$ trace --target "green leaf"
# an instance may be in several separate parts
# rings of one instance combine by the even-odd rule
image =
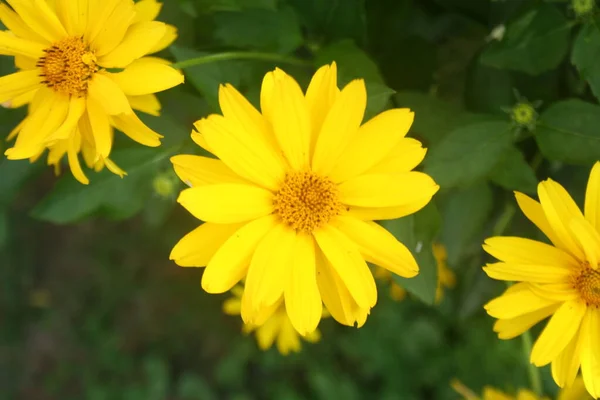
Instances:
[[[487,65],[499,68],[521,71],[534,75],[556,68],[565,56],[569,46],[570,25],[560,11],[551,4],[542,4],[507,25],[504,37],[500,41],[493,40],[481,55],[481,62]]]
[[[352,41],[344,40],[331,45],[316,52],[315,68],[335,61],[338,68],[338,85],[342,87],[352,80],[359,78],[364,78],[367,90],[367,106],[365,116],[366,120],[382,111],[387,105],[390,98],[394,91],[386,85],[377,66],[366,53],[355,45]]]
[[[31,163],[27,160],[16,160],[0,159],[0,206],[10,204],[21,188],[29,178],[41,171],[42,167],[41,163]]]
[[[7,241],[9,232],[9,224],[7,212],[6,210],[0,209],[0,249],[3,248]]]
[[[551,160],[577,164],[581,163],[590,164],[600,159],[600,110],[600,106],[577,99],[570,99],[553,104],[542,113],[537,126],[535,137],[542,154],[547,158]]]
[[[600,100],[600,29],[593,23],[587,23],[579,32],[574,42],[571,57],[571,61],[578,71],[582,78],[586,80],[590,86],[592,93]]]
[[[511,146],[505,152],[498,163],[494,167],[490,173],[489,178],[496,184],[508,190],[515,190],[530,194],[535,194],[538,181],[534,171],[530,165],[526,162],[523,154],[518,148]]]
[[[441,238],[446,248],[448,256],[448,261],[450,265],[457,265],[461,260],[469,245],[474,245],[476,252],[480,250],[480,241],[474,240],[482,230],[492,210],[493,200],[492,192],[488,184],[484,183],[480,183],[464,189],[453,191],[444,198],[444,202],[441,207],[442,211],[443,219]]]
[[[287,7],[278,10],[252,9],[241,12],[222,12],[215,14],[215,36],[223,45],[256,50],[272,51],[282,53],[290,53],[299,47],[303,41],[298,19],[291,8]]]
[[[413,136],[416,135],[434,143],[437,142],[454,128],[474,122],[488,120],[490,117],[486,115],[467,112],[456,104],[441,100],[434,96],[419,92],[411,91],[398,92],[394,97],[394,100],[397,107],[406,107],[415,112],[415,119],[411,131]]]
[[[405,278],[394,275],[396,282],[425,303],[430,304],[434,303],[437,284],[437,263],[433,254],[432,247],[435,238],[440,228],[441,217],[434,203],[430,202],[427,206],[415,214],[395,220],[391,220],[381,221],[380,224],[389,231],[410,250],[419,265],[420,271],[416,277],[412,278]]]
[[[498,162],[506,150],[511,146],[513,135],[510,124],[504,121],[489,121],[466,125],[453,130],[436,145],[432,146],[428,156],[425,161],[425,172],[431,175],[442,188],[446,188],[458,186],[466,186],[486,176]]]

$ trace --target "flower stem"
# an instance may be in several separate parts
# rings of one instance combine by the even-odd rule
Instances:
[[[532,340],[530,332],[526,331],[522,336],[522,347],[525,358],[528,362],[528,372],[531,388],[536,395],[542,396],[542,387],[540,373],[539,369],[533,364],[529,361],[530,356],[532,348]]]
[[[174,68],[181,69],[197,66],[219,61],[236,60],[248,59],[249,60],[270,61],[302,66],[309,66],[313,64],[309,61],[273,53],[251,52],[222,52],[224,53],[219,53],[202,56],[178,62],[172,65]]]

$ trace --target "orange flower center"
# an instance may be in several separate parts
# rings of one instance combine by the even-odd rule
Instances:
[[[589,305],[600,306],[600,271],[599,271],[588,266],[585,266],[581,271],[579,275],[575,277],[574,285],[579,292],[582,299]]]
[[[334,182],[328,178],[320,176],[312,172],[289,172],[286,176],[281,187],[274,195],[274,205],[275,213],[289,226],[297,231],[310,232],[328,223],[331,219],[342,212],[343,207],[339,200],[338,189]]]
[[[73,95],[78,97],[82,97],[86,95],[88,87],[88,82],[99,69],[96,63],[96,58],[94,54],[80,37],[69,37],[53,44],[50,48],[44,50],[46,54],[38,60],[37,65],[42,71],[41,76],[44,78],[43,83],[57,92],[68,95]]]

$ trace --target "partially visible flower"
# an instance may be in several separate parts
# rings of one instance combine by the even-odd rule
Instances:
[[[256,321],[256,324],[243,324],[243,333],[254,333],[260,350],[269,350],[275,342],[279,352],[283,355],[287,355],[291,352],[299,352],[301,349],[301,338],[308,342],[314,343],[320,340],[321,336],[320,330],[316,329],[302,337],[298,333],[294,328],[286,312],[283,297],[264,312]],[[225,301],[223,305],[223,311],[229,315],[240,315],[242,306],[241,306],[243,291],[243,287],[237,286],[231,290],[233,296]]]
[[[456,283],[455,273],[449,268],[446,261],[447,257],[446,249],[442,244],[434,243],[432,247],[433,252],[437,265],[437,269],[438,277],[435,300],[435,304],[439,304],[443,298],[444,288],[453,288]],[[379,267],[375,267],[374,276],[384,282],[389,282],[390,286],[390,295],[394,301],[402,301],[406,296],[406,290],[395,281],[391,272],[385,269]]]
[[[591,16],[596,7],[596,0],[571,0],[571,7],[578,18],[582,18],[586,17]]]
[[[551,317],[546,326],[534,344],[531,354],[531,362],[538,367],[552,363],[552,376],[559,387],[567,387],[573,384],[581,365],[582,376],[587,389],[596,399],[600,394],[600,272],[600,161],[592,169],[588,182],[583,214],[564,188],[550,178],[538,184],[538,202],[521,193],[516,193],[517,202],[524,213],[548,238],[552,244],[519,237],[495,237],[487,239],[483,247],[487,252],[501,261],[484,267],[485,272],[492,278],[507,281],[519,281],[500,296],[484,306],[488,314],[498,319],[493,328],[502,340],[517,337],[542,320]]]
[[[525,127],[530,130],[534,129],[537,122],[537,114],[535,106],[526,101],[521,101],[516,104],[512,107],[510,114],[513,121],[519,126]]]
[[[488,386],[484,387],[481,397],[478,396],[458,380],[454,379],[451,383],[452,388],[466,400],[549,400],[549,397],[543,396],[539,396],[530,390],[526,389],[519,389],[515,395],[511,395],[492,387]],[[591,400],[591,398],[585,390],[582,377],[578,377],[570,388],[561,389],[558,394],[555,400]]]
[[[367,98],[364,80],[353,80],[340,91],[337,86],[336,64],[321,67],[313,77],[305,94],[294,79],[278,69],[265,75],[261,91],[261,113],[257,110],[231,85],[220,86],[219,101],[223,115],[214,114],[194,123],[199,132],[192,132],[192,140],[220,159],[189,155],[179,155],[172,158],[175,170],[181,179],[193,186],[181,193],[177,201],[197,218],[206,222],[183,238],[173,249],[170,257],[180,266],[206,266],[202,278],[202,288],[209,293],[224,293],[245,278],[241,315],[246,323],[256,324],[256,317],[284,297],[285,308],[295,329],[303,336],[314,331],[320,321],[324,304],[334,318],[342,324],[362,326],[377,300],[377,289],[367,261],[410,279],[418,273],[418,266],[410,251],[389,232],[373,221],[398,218],[415,212],[426,205],[439,188],[429,175],[412,170],[423,160],[426,152],[419,141],[405,137],[415,115],[408,109],[387,110],[362,124]]]
[[[161,107],[154,93],[168,89],[183,82],[183,75],[164,60],[146,56],[166,48],[176,37],[176,28],[154,20],[162,5],[155,0],[142,0],[136,3],[131,0],[8,0],[9,6],[0,2],[0,19],[8,30],[0,32],[0,54],[14,57],[18,72],[0,78],[0,103],[13,107],[28,106],[28,115],[9,135],[8,139],[16,139],[15,145],[4,153],[10,159],[29,159],[34,162],[48,149],[48,164],[54,165],[58,173],[61,160],[66,156],[72,173],[77,180],[86,185],[89,181],[81,167],[79,157],[80,153],[86,165],[98,171],[106,167],[112,172],[121,176],[125,174],[109,157],[113,146],[114,128],[118,129],[135,141],[147,146],[159,146],[161,136],[146,126],[137,116],[133,109],[157,116]]]
[[[179,185],[179,182],[176,175],[174,174],[172,170],[170,170],[158,174],[153,178],[152,185],[154,193],[161,197],[166,198],[174,198]]]

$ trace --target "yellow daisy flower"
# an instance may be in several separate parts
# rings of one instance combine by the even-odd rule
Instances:
[[[596,398],[600,395],[600,292],[600,274],[598,267],[600,256],[600,163],[596,163],[590,173],[583,214],[563,187],[551,179],[542,182],[537,186],[540,203],[517,191],[516,198],[522,211],[551,241],[552,245],[525,238],[513,237],[494,237],[486,240],[483,247],[487,252],[501,261],[484,267],[485,272],[492,278],[508,281],[521,281],[508,289],[504,294],[488,303],[485,308],[490,315],[499,319],[493,327],[501,339],[509,339],[521,334],[540,321],[550,316],[550,320],[534,345],[531,354],[531,362],[538,367],[552,363],[552,376],[560,387],[570,386],[574,380],[580,367],[587,390]]]
[[[206,266],[201,285],[208,293],[224,293],[242,279],[246,278],[241,313],[244,323],[255,323],[257,315],[284,296],[285,308],[295,329],[302,335],[314,331],[321,319],[322,301],[334,318],[343,324],[361,326],[378,298],[375,282],[365,260],[388,269],[401,276],[412,277],[418,273],[418,266],[409,250],[391,234],[372,220],[391,219],[411,214],[425,206],[439,187],[427,174],[411,171],[424,157],[426,151],[417,140],[404,138],[413,120],[413,113],[406,109],[387,110],[361,126],[367,99],[364,80],[354,80],[340,91],[337,86],[336,64],[321,67],[313,77],[305,95],[294,79],[278,69],[265,75],[260,96],[261,114],[231,85],[220,86],[219,99],[223,115],[211,115],[195,123],[198,132],[192,132],[193,141],[220,159],[181,154],[172,158],[175,170],[181,179],[192,187],[180,193],[178,201],[197,218],[206,222],[183,238],[173,249],[170,258],[182,266]]]
[[[154,20],[160,11],[161,4],[154,0],[145,0],[135,3],[131,0],[7,0],[8,4],[0,3],[0,20],[9,30],[0,32],[0,55],[14,56],[18,72],[0,78],[0,103],[8,103],[12,108],[28,104],[28,115],[8,137],[16,139],[15,145],[4,153],[10,159],[29,159],[33,162],[48,148],[48,163],[58,168],[60,160],[67,155],[70,168],[76,179],[85,184],[89,182],[81,167],[78,154],[82,153],[85,163],[97,171],[105,167],[121,176],[125,173],[109,159],[113,141],[113,129],[117,128],[135,141],[148,146],[159,146],[161,136],[142,123],[133,109],[156,115],[161,107],[154,93],[168,89],[183,82],[183,75],[164,60],[146,56],[166,48],[176,37],[176,28]]]
[[[254,332],[256,337],[257,343],[261,350],[269,350],[276,341],[277,350],[283,355],[287,355],[291,352],[299,352],[301,348],[301,337],[294,328],[286,312],[283,297],[264,311],[256,321],[256,324],[243,324],[243,332],[248,334]],[[243,293],[243,289],[237,285],[231,291],[234,296],[226,300],[223,305],[223,311],[229,315],[240,315],[241,311],[241,300]],[[315,330],[305,335],[302,339],[309,342],[314,343],[321,339],[321,332],[316,328]]]
[[[443,297],[444,288],[453,288],[456,283],[456,278],[454,272],[447,266],[447,253],[445,248],[442,244],[434,243],[433,246],[433,252],[437,265],[438,280],[436,289],[435,304],[440,304]],[[389,282],[390,286],[390,295],[394,301],[402,301],[406,296],[406,290],[395,281],[391,272],[390,271],[380,267],[375,267],[374,276],[384,282]]]

